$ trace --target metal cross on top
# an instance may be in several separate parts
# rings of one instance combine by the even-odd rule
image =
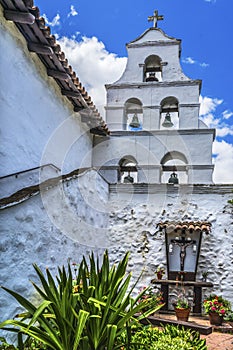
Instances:
[[[157,21],[165,19],[164,18],[164,16],[162,15],[158,15],[158,11],[156,10],[155,9],[154,14],[153,16],[149,16],[148,18],[148,22],[154,21],[153,22],[153,27],[156,28],[157,26]]]

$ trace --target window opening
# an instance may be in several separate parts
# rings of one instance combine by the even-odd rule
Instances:
[[[150,55],[152,56],[147,57],[145,61],[144,70],[144,74],[143,81],[148,82],[158,82],[162,81],[162,72],[161,59],[160,57],[155,55]]]
[[[168,129],[166,128],[173,129],[178,129],[179,127],[179,117],[178,100],[174,97],[167,97],[161,102],[160,109],[160,129]]]
[[[132,98],[128,100],[127,100],[125,104],[125,119],[124,123],[126,127],[126,130],[134,131],[138,131],[142,130],[143,126],[143,113],[142,104],[140,100],[136,98]]]

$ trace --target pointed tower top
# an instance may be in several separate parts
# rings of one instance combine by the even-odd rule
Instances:
[[[163,20],[164,18],[164,16],[162,15],[158,15],[158,10],[155,10],[153,16],[149,16],[148,18],[148,22],[152,22],[153,20],[153,27],[155,28],[157,27],[157,23],[159,20]]]

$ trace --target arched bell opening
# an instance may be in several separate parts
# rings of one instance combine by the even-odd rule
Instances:
[[[161,183],[165,183],[173,185],[183,184],[187,184],[188,182],[188,174],[187,165],[188,163],[186,158],[182,153],[174,151],[175,152],[170,152],[168,153],[162,158],[161,163],[161,169],[162,167],[161,176]]]
[[[143,81],[146,82],[161,82],[162,80],[162,67],[161,63],[162,61],[160,57],[156,55],[149,55],[151,56],[147,57],[144,63]]]
[[[179,104],[178,100],[174,97],[170,96],[171,97],[167,97],[161,101],[160,108],[160,129],[178,129],[179,127]]]
[[[125,106],[125,116],[124,121],[125,129],[127,130],[134,131],[138,131],[142,130],[143,126],[143,112],[142,103],[139,99],[135,98],[131,98],[126,101]]]
[[[138,176],[137,163],[134,157],[130,156],[124,156],[119,162],[118,181],[118,182],[123,183],[137,183],[138,181]]]

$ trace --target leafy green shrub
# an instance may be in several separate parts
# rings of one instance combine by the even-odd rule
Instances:
[[[23,350],[45,350],[48,348],[40,342],[34,339],[29,337],[24,343],[23,346]],[[5,338],[1,337],[0,338],[0,350],[19,350],[19,348],[14,346],[14,345],[8,343]]]
[[[229,310],[224,317],[224,320],[228,322],[233,322],[233,310]]]
[[[158,310],[162,305],[153,306],[153,300],[138,302],[147,290],[143,290],[135,299],[131,297],[135,284],[129,291],[129,285],[131,274],[126,275],[126,271],[129,253],[116,265],[110,266],[107,250],[103,257],[103,261],[100,267],[99,258],[95,259],[93,253],[89,258],[89,263],[83,258],[78,270],[74,286],[70,264],[67,271],[64,267],[58,269],[58,275],[55,280],[47,268],[45,276],[36,264],[34,267],[41,283],[42,287],[32,283],[43,300],[38,308],[21,295],[7,288],[1,287],[9,293],[26,309],[25,313],[18,315],[19,320],[7,320],[1,323],[0,327],[21,334],[26,334],[28,337],[44,344],[46,349],[61,350],[114,350],[116,339],[127,329],[125,343],[130,344],[131,328],[139,325],[139,320]],[[134,315],[144,309],[146,305],[147,311],[136,319]],[[25,348],[21,341],[19,345],[20,350]]]
[[[8,343],[4,337],[0,337],[0,350],[17,350],[17,348],[13,345],[8,344]]]
[[[171,325],[165,325],[162,329],[154,328],[150,326],[143,327],[139,330],[136,330],[134,334],[131,339],[131,345],[127,348],[122,347],[121,350],[186,350],[207,350],[206,341],[205,339],[200,339],[200,334],[194,331],[182,329]],[[122,333],[122,337],[126,336]],[[119,342],[122,342],[122,340],[119,339]]]

